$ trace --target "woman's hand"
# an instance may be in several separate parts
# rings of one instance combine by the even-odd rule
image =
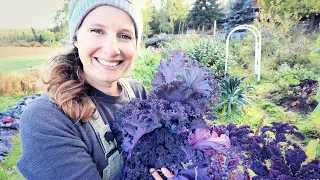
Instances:
[[[156,169],[152,168],[149,170],[151,175],[153,176],[155,180],[163,180],[163,179],[160,175]],[[161,168],[161,172],[165,177],[169,179],[173,179],[174,177],[174,175],[166,168]]]

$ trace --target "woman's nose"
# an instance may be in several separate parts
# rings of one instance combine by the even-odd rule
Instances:
[[[117,40],[118,39],[113,37],[109,37],[107,38],[106,38],[103,44],[102,49],[103,53],[107,54],[108,57],[114,57],[120,54],[120,50]]]

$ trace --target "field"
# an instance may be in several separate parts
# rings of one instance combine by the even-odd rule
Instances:
[[[18,71],[19,72],[26,72],[31,65],[33,69],[34,68],[38,67],[44,64],[47,59],[57,50],[49,47],[0,47],[0,69],[6,72]]]

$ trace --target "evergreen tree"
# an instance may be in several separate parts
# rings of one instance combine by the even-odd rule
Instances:
[[[195,4],[191,10],[188,15],[189,26],[192,26],[197,29],[201,29],[203,26],[206,30],[207,29],[211,28],[213,25],[215,20],[220,21],[223,17],[222,9],[219,6],[218,0],[196,0]]]
[[[240,25],[246,24],[252,22],[255,17],[255,12],[252,10],[253,4],[252,0],[236,0],[235,2],[231,3],[230,12],[226,14],[225,22],[224,24],[224,28],[226,32],[226,37],[232,29]]]

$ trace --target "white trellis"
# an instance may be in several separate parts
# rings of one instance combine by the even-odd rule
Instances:
[[[254,26],[250,25],[241,25],[239,26],[238,26],[231,31],[227,37],[226,44],[226,52],[225,71],[225,75],[227,72],[228,59],[229,49],[229,44],[230,38],[232,33],[238,30],[242,30],[245,29],[250,31],[254,34],[255,38],[255,76],[258,82],[260,81],[260,76],[261,58],[261,34],[259,30]]]

